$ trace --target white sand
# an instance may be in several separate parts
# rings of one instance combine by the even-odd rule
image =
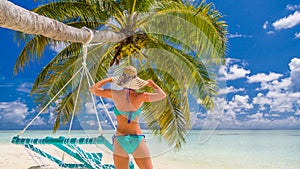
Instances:
[[[35,169],[39,168],[37,163],[32,159],[30,155],[23,146],[19,145],[7,144],[1,144],[0,147],[0,169]],[[199,169],[199,168],[203,169],[208,168],[208,166],[200,165],[200,163],[194,162],[182,161],[184,160],[169,159],[163,155],[161,156],[155,157],[151,160],[153,160],[153,164],[155,169]],[[112,164],[113,163],[112,156],[110,153],[104,151],[104,153],[102,150],[103,156],[103,162],[106,163]],[[59,151],[53,151],[51,152],[55,154],[53,155],[61,156]],[[65,157],[65,161],[71,160],[67,157]],[[52,148],[50,148],[46,147],[47,151]]]

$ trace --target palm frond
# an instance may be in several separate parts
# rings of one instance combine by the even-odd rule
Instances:
[[[40,59],[46,46],[50,43],[52,42],[54,43],[56,42],[48,38],[40,35],[36,35],[27,43],[19,55],[16,61],[14,68],[14,73],[17,74],[20,70],[24,70],[24,66],[31,60],[37,59],[38,60]],[[17,35],[21,36],[23,35],[19,34]],[[24,38],[25,39],[26,39],[25,35]]]
[[[118,4],[119,4],[119,5],[123,12],[124,11],[128,11],[128,14],[131,14],[135,12],[150,12],[148,11],[152,8],[151,7],[155,1],[153,0],[142,0],[144,1],[136,0],[120,0]]]
[[[64,23],[71,20],[75,21],[79,21],[80,20],[86,22],[90,22],[95,23],[100,20],[104,21],[108,19],[109,17],[108,12],[104,11],[102,7],[83,2],[78,2],[65,1],[61,2],[54,2],[47,4],[42,5],[32,10],[32,11],[44,16],[54,19],[55,19]],[[105,9],[112,11],[114,9],[111,7]],[[93,26],[96,27],[97,25]]]
[[[184,81],[184,85],[182,85],[180,89],[184,91],[186,87],[192,95],[196,98],[202,100],[203,105],[208,109],[211,109],[213,106],[213,98],[215,95],[217,87],[215,80],[214,71],[208,69],[208,67],[200,60],[175,48],[174,47],[156,39],[153,39],[153,48],[145,51],[145,52],[149,57],[149,61],[153,63],[156,67],[158,66],[164,68],[168,67],[169,74],[171,74],[179,81]],[[169,68],[171,64],[171,67],[175,67],[181,71]]]
[[[198,54],[198,56],[213,62],[223,64],[225,60],[224,58],[225,54],[226,46],[226,23],[220,20],[221,15],[218,15],[218,12],[212,9],[208,6],[200,5],[197,10],[192,6],[186,6],[182,4],[173,2],[171,3],[161,3],[158,12],[153,13],[153,15],[149,15],[147,20],[142,22],[141,25],[145,31],[145,32],[166,35],[170,37],[175,38],[179,40],[183,43],[193,48],[194,52]],[[205,7],[210,10],[202,10],[199,10]],[[169,40],[172,42],[172,39],[166,39]]]
[[[63,65],[66,60],[73,58],[71,59],[75,59],[78,58],[81,50],[80,51],[82,45],[77,43],[72,43],[74,44],[71,44],[65,48],[54,57],[41,71],[35,80],[31,91],[31,95],[39,88],[40,84],[46,81],[47,81],[48,76],[52,74],[51,73],[53,68],[54,67],[58,65]]]
[[[183,107],[186,105],[182,100],[183,94],[180,88],[180,84],[176,83],[176,79],[168,73],[162,70],[156,69],[154,70],[149,68],[145,71],[140,73],[139,76],[153,79],[159,86],[161,86],[168,96],[167,98],[159,103],[150,103],[146,103],[143,108],[144,120],[148,126],[149,129],[155,134],[161,136],[171,145],[175,145],[178,150],[185,141],[185,137],[190,126],[189,121],[189,110]]]
[[[64,124],[69,121],[71,116],[72,116],[71,112],[73,111],[74,105],[74,94],[75,93],[71,92],[66,97],[62,98],[60,102],[58,103],[56,108],[54,112],[56,115],[56,119],[53,128],[53,132],[57,132],[55,131],[60,128],[61,121]],[[65,120],[62,120],[63,119]]]

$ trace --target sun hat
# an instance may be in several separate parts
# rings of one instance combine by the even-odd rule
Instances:
[[[112,82],[119,86],[126,88],[135,89],[139,89],[143,87],[148,84],[148,82],[142,79],[137,76],[137,71],[135,67],[131,66],[126,66],[123,70],[123,74],[119,76],[112,77]]]

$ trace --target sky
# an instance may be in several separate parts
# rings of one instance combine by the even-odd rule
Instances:
[[[195,112],[193,127],[197,129],[201,128],[204,122],[213,124],[217,121],[217,127],[220,129],[300,129],[300,78],[298,78],[300,74],[300,5],[299,1],[293,0],[282,0],[278,1],[272,0],[251,1],[247,0],[207,0],[207,2],[213,2],[216,9],[222,13],[228,25],[228,49],[226,55],[226,65],[220,68],[219,72],[224,74],[223,80],[226,80],[226,85],[218,91],[225,96],[218,99],[222,106],[222,112],[217,113],[205,114],[202,112]],[[21,129],[38,113],[37,106],[33,103],[33,99],[29,94],[31,88],[34,80],[38,73],[47,62],[55,55],[56,51],[50,48],[45,51],[45,55],[41,61],[35,61],[30,63],[25,70],[17,75],[13,75],[13,68],[18,55],[22,49],[23,44],[18,45],[14,38],[14,32],[0,27],[0,48],[2,61],[0,63],[0,129]],[[32,129],[36,128],[43,129],[51,129],[53,125],[54,115],[50,108],[45,114],[37,119],[33,125]],[[17,0],[13,0],[12,2],[27,9],[31,9],[39,5],[30,0],[25,1]],[[84,126],[95,125],[95,120],[89,120]],[[111,103],[107,103],[108,108],[112,107]],[[87,105],[88,110],[91,105]]]

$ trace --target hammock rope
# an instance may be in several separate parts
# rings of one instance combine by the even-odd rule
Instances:
[[[110,121],[113,126],[114,130],[116,130],[116,127],[112,119],[106,106],[105,105],[104,101],[103,101],[102,97],[99,97],[101,102],[101,104],[102,104],[107,116],[108,116]],[[90,71],[86,71],[87,75],[88,77],[89,75],[89,77],[92,82],[92,84],[95,84],[95,82],[92,77],[90,73],[88,72]],[[94,98],[93,94],[92,97]],[[87,69],[87,67],[84,68]],[[89,83],[90,85],[90,82]],[[94,99],[93,100],[94,102]],[[94,104],[95,106],[95,103]]]
[[[72,113],[72,115],[70,123],[68,132],[68,136],[70,137],[71,131],[72,126],[74,117],[75,116],[75,112],[76,108],[79,95],[80,91],[81,90],[78,90],[76,95],[74,107]],[[83,72],[81,72],[81,74],[79,86],[78,88],[80,89],[81,87],[81,85],[83,77]]]
[[[95,82],[92,77],[87,67],[86,63],[88,51],[88,47],[95,45],[96,44],[89,44],[92,40],[94,38],[94,34],[93,31],[85,27],[82,29],[86,29],[90,32],[90,36],[87,42],[83,44],[82,49],[82,56],[83,58],[82,65],[79,69],[67,82],[58,92],[40,111],[27,125],[17,136],[21,136],[26,130],[40,115],[53,101],[69,84],[77,75],[81,72],[80,82],[75,101],[75,105],[73,110],[69,128],[68,135],[70,135],[70,133],[72,126],[75,114],[76,107],[78,99],[79,92],[83,78],[83,74],[85,74],[89,86],[91,86],[91,81],[93,85]],[[91,93],[92,100],[97,121],[98,125],[98,129],[101,135],[103,133],[99,117],[97,112],[97,108],[94,96]],[[116,127],[109,113],[108,109],[107,109],[103,100],[102,97],[99,97],[102,105],[113,126],[114,130],[116,130]]]
[[[71,131],[74,119],[82,82],[85,75],[89,87],[90,85],[95,83],[90,73],[86,63],[88,51],[88,47],[98,44],[90,44],[94,37],[93,31],[87,28],[82,28],[89,31],[90,35],[87,42],[83,43],[82,48],[82,65],[70,79],[66,83],[50,100],[25,127],[18,135],[12,138],[12,143],[22,145],[32,152],[41,155],[35,159],[33,157],[33,153],[29,153],[34,160],[43,168],[41,157],[48,159],[56,164],[61,168],[74,168],[105,169],[109,169],[116,168],[111,164],[102,164],[102,153],[93,153],[87,152],[76,145],[81,144],[102,144],[110,150],[113,151],[113,147],[111,143],[103,136],[103,132],[98,114],[97,107],[94,95],[90,92],[97,121],[99,130],[100,136],[92,138],[71,138]],[[80,72],[80,79],[76,95],[68,132],[68,138],[61,136],[58,138],[47,137],[43,138],[19,138],[28,128],[45,110],[74,79]],[[44,145],[46,144],[52,145],[54,146],[63,152],[61,160],[35,146],[36,145]],[[115,131],[116,127],[102,98],[103,97],[99,97],[104,109],[109,119]],[[73,158],[81,163],[64,163],[64,155],[67,154]],[[132,162],[129,163],[129,168],[133,169],[134,167]]]
[[[69,80],[59,91],[50,101],[46,104],[34,118],[25,126],[23,130],[19,132],[18,136],[21,136],[26,130],[38,117],[53,101],[66,87],[77,75],[83,68],[81,67]]]

